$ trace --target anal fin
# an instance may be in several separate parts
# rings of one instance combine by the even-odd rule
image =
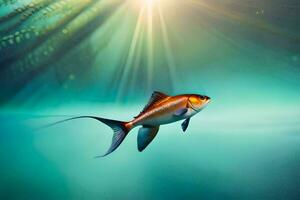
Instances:
[[[157,134],[158,130],[159,130],[159,126],[144,126],[139,129],[137,140],[138,145],[138,149],[140,152],[144,150],[151,142]]]

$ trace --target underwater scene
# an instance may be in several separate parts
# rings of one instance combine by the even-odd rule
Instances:
[[[0,181],[0,199],[73,199],[124,200],[203,199],[296,200],[300,198],[300,0],[0,0],[0,156],[1,160]],[[62,123],[52,124],[70,118]]]

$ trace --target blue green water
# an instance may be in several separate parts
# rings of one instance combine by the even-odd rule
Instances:
[[[227,0],[166,0],[154,1],[151,8],[143,1],[102,0],[98,1],[65,0],[55,1],[5,0],[0,2],[0,154],[1,161],[0,180],[0,199],[197,199],[282,199],[295,200],[300,198],[300,55],[299,2],[295,0],[255,0],[249,1]],[[132,130],[118,149],[107,157],[95,159],[94,156],[102,155],[110,145],[112,132],[110,128],[94,120],[88,119],[79,119],[41,130],[36,130],[42,126],[70,116],[93,115],[120,120],[130,120],[139,113],[155,90],[174,95],[184,93],[197,93],[210,96],[212,101],[205,109],[191,119],[188,129],[183,133],[179,122],[162,126],[157,136],[144,152],[138,152],[136,141],[138,129]]]
[[[2,196],[6,199],[11,198],[84,199],[213,199],[297,199],[299,194],[298,186],[299,182],[300,145],[299,126],[299,112],[292,107],[286,107],[285,112],[266,107],[262,108],[253,107],[233,109],[227,108],[220,110],[217,105],[213,103],[197,115],[193,117],[186,133],[183,133],[179,123],[162,126],[158,135],[144,152],[138,152],[136,142],[137,130],[133,130],[128,136],[118,150],[107,157],[96,159],[92,157],[105,153],[110,144],[111,138],[111,129],[96,121],[87,119],[72,121],[46,129],[34,132],[31,127],[36,127],[65,117],[51,117],[43,118],[29,117],[23,114],[13,115],[1,115],[2,132],[1,137],[1,156],[2,160],[1,181]],[[106,117],[118,116],[118,119],[125,120],[139,111],[139,107],[117,107],[102,105],[95,107],[91,106],[76,110],[74,113],[95,114]],[[73,114],[70,110],[60,110],[56,112]]]

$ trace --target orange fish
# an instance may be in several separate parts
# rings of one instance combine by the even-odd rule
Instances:
[[[97,120],[107,125],[113,129],[114,133],[112,140],[112,144],[108,150],[104,155],[97,157],[102,157],[107,155],[111,153],[118,148],[129,132],[129,131],[138,126],[142,126],[139,130],[137,139],[138,145],[138,150],[143,151],[151,142],[157,134],[159,129],[160,125],[166,124],[174,122],[181,120],[184,120],[181,125],[183,131],[187,131],[186,130],[189,124],[190,118],[196,114],[204,108],[210,101],[210,97],[201,95],[193,94],[186,94],[174,96],[170,96],[160,92],[155,91],[152,95],[148,103],[140,113],[132,120],[128,122],[119,121],[108,119],[92,116],[82,116],[70,118],[62,121],[57,122],[51,125],[74,119],[83,118],[92,118]]]

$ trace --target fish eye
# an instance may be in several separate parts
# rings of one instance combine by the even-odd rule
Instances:
[[[199,95],[200,99],[203,100],[205,99],[205,96],[201,95]]]

